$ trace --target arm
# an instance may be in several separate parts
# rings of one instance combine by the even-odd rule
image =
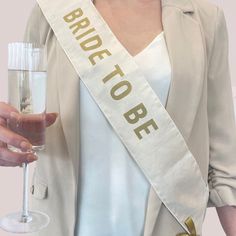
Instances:
[[[216,209],[219,217],[219,219],[224,230],[227,236],[236,236],[236,207],[234,206],[225,206],[221,207],[217,207]]]
[[[236,172],[236,125],[234,111],[232,91],[228,57],[228,34],[224,14],[222,10],[218,7],[218,13],[215,25],[216,25],[215,30],[214,42],[211,53],[208,75],[208,103],[207,107],[208,111],[209,137],[210,146],[209,153],[209,174],[208,178],[210,193],[208,207],[216,207],[221,224],[227,235],[228,236],[236,236]]]

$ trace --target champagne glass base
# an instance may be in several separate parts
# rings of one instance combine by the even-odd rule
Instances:
[[[0,228],[1,228],[6,231],[14,233],[30,233],[38,231],[44,228],[49,224],[50,218],[45,214],[41,212],[35,211],[29,211],[29,216],[28,220],[24,220],[27,222],[22,222],[22,214],[21,212],[13,213],[7,215],[0,219]]]

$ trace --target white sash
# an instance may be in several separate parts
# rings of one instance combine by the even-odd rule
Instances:
[[[93,4],[91,0],[37,0],[46,18],[53,30],[58,40],[79,76],[118,135],[164,204],[183,227],[190,233],[184,222],[189,216],[193,219],[197,232],[201,232],[202,225],[208,200],[208,187],[203,178],[199,167],[195,159],[189,150],[183,137],[156,94],[138,68],[132,57],[116,38]],[[131,114],[135,109],[136,113]]]

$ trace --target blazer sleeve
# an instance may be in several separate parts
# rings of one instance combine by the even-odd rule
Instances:
[[[210,193],[207,207],[220,207],[226,205],[231,205],[236,206],[236,126],[234,110],[232,90],[228,57],[228,34],[225,17],[222,9],[218,7],[218,13],[215,28],[214,42],[209,63],[208,74],[208,83],[207,87],[208,91],[207,109],[208,113],[209,141],[209,165],[208,180]]]
[[[31,12],[30,16],[28,19],[24,34],[24,41],[27,42],[31,42],[39,44],[45,45],[51,29],[38,4],[36,3],[34,7]]]

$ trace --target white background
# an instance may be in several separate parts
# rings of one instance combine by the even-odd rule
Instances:
[[[22,41],[23,34],[27,19],[33,6],[36,1],[30,0],[17,1],[15,0],[9,0],[7,1],[1,2],[0,15],[0,92],[0,101],[6,101],[7,93],[7,42]],[[20,210],[21,205],[22,175],[22,169],[18,167],[12,168],[0,167],[0,216],[12,211]],[[222,1],[224,0],[211,0],[221,6],[224,10],[228,26],[230,47],[230,65],[231,69],[232,85],[236,86],[236,68],[235,64],[236,58],[236,45],[232,43],[236,41],[236,31],[234,25],[233,25],[236,19],[235,9],[236,5],[233,0]],[[215,208],[212,208],[207,210],[205,221],[203,227],[203,236],[208,236],[212,235],[217,236],[224,236],[224,234],[216,213]],[[15,234],[11,234],[0,230],[0,236],[4,236],[17,235]],[[234,88],[234,96],[236,105],[236,88]],[[31,172],[34,167],[34,163],[31,166]]]

